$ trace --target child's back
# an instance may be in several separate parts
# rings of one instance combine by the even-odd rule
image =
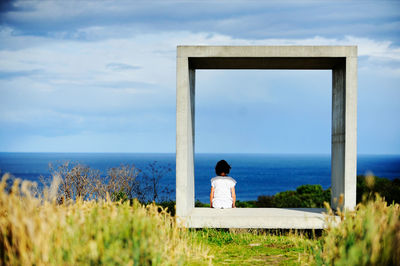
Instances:
[[[210,207],[215,208],[235,208],[235,204],[236,198],[235,189],[236,181],[232,178],[228,176],[229,172],[231,168],[229,164],[225,160],[221,160],[216,165],[215,169],[217,176],[211,179]]]
[[[232,178],[228,176],[217,176],[211,179],[211,185],[214,189],[214,193],[212,201],[212,206],[215,208],[233,208],[232,188],[234,188],[236,183],[236,181]]]

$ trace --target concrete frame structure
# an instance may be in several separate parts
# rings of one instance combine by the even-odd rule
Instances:
[[[230,209],[220,210],[208,208],[194,208],[194,154],[195,132],[195,69],[321,69],[332,70],[332,123],[331,176],[332,196],[331,203],[334,208],[346,208],[353,209],[356,203],[357,117],[357,46],[177,46],[177,95],[176,168],[176,213],[179,220],[187,227],[252,228],[323,228],[325,225],[322,213],[324,209],[282,209],[272,208]]]

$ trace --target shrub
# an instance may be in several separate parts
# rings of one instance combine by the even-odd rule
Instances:
[[[143,172],[143,177],[141,181],[142,183],[146,201],[151,202],[166,201],[170,199],[166,197],[161,197],[161,194],[169,195],[174,191],[168,186],[162,186],[160,180],[166,175],[172,171],[171,165],[161,165],[158,161],[154,161],[149,163]]]
[[[111,196],[111,200],[115,201],[131,199],[136,197],[139,201],[143,201],[144,197],[142,190],[140,186],[139,175],[142,171],[133,165],[121,165],[118,167],[112,168],[107,171],[107,177],[100,180],[95,180],[98,182],[95,185],[98,190],[99,197],[105,199],[107,193]]]
[[[324,190],[321,185],[302,185],[297,188],[296,191],[286,191],[277,193],[275,196],[259,196],[255,206],[260,207],[266,207],[289,208],[321,208],[324,206],[324,202],[330,202],[331,193],[330,189]]]
[[[264,195],[260,195],[262,196],[258,196],[256,203],[255,202],[256,207],[275,207],[274,202],[274,196]]]
[[[297,188],[296,191],[299,196],[301,201],[300,206],[300,207],[311,208],[323,208],[324,206],[324,202],[330,202],[331,198],[331,194],[330,189],[324,190],[323,189],[321,185],[302,185]]]
[[[162,207],[162,209],[169,213],[171,216],[175,216],[176,210],[176,202],[174,201],[164,201],[157,204],[157,205]]]
[[[274,206],[280,208],[288,207],[289,208],[300,207],[300,199],[296,192],[297,191],[283,191],[285,192],[280,192],[275,195],[274,198]]]
[[[256,206],[256,201],[241,201],[237,200],[236,203],[236,207],[241,208],[255,208]]]
[[[49,168],[51,175],[51,177],[47,179],[41,177],[42,182],[45,186],[50,184],[53,180],[56,183],[58,188],[57,193],[57,200],[60,202],[66,201],[80,197],[84,199],[97,198],[100,191],[97,184],[100,180],[100,172],[89,167],[75,162],[66,161],[55,165],[51,163],[49,164]]]
[[[118,167],[108,169],[106,176],[102,176],[99,170],[94,169],[76,162],[59,162],[55,164],[49,164],[49,168],[51,176],[40,178],[45,187],[50,185],[55,177],[56,183],[59,184],[57,192],[57,201],[60,203],[70,200],[75,200],[78,196],[84,200],[97,199],[106,199],[109,195],[112,201],[123,201],[135,199],[142,203],[168,201],[172,191],[168,185],[162,185],[160,181],[167,174],[172,171],[169,165],[165,166],[160,164],[156,161],[152,162],[142,171],[133,165],[121,165]]]
[[[390,180],[386,178],[378,177],[371,175],[365,176],[357,176],[357,203],[362,201],[363,194],[369,196],[373,199],[376,193],[377,193],[386,200],[389,204],[393,202],[400,203],[400,179],[397,178],[393,180]]]
[[[328,228],[326,229],[320,245],[315,248],[316,255],[314,258],[314,262],[319,265],[400,265],[400,204],[394,204],[388,205],[379,195],[375,195],[375,200],[365,201],[357,205],[355,211],[347,211],[344,213],[339,213],[342,219],[338,224],[333,217],[333,211],[328,207],[329,216],[328,217]]]
[[[208,260],[206,251],[195,243],[185,229],[177,227],[174,219],[164,210],[153,204],[145,207],[136,200],[132,201],[132,207],[129,203],[113,202],[111,200],[85,201],[78,197],[75,201],[67,201],[60,205],[56,203],[56,185],[50,190],[45,189],[44,194],[47,198],[36,198],[31,195],[32,184],[26,181],[21,184],[19,180],[15,181],[9,193],[5,191],[6,181],[4,177],[0,183],[0,265],[96,265],[100,264],[109,265],[169,265],[201,263]]]
[[[256,202],[256,207],[267,207],[290,208],[324,208],[324,202],[330,202],[331,198],[331,189],[329,188],[325,190],[319,185],[303,185],[298,187],[295,191],[286,191],[277,193],[275,196],[271,196],[265,195],[259,196]],[[377,177],[372,175],[366,176],[357,176],[357,203],[362,202],[362,198],[364,194],[371,199],[375,198],[376,192],[389,203],[400,203],[400,179],[390,180],[386,178]]]
[[[204,203],[199,200],[196,200],[195,203],[195,207],[210,207],[210,204]]]

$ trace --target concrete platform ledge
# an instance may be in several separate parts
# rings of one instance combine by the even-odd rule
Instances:
[[[322,229],[326,227],[325,219],[324,215],[325,209],[319,208],[246,208],[226,209],[194,208],[188,217],[179,217],[180,222],[183,222],[184,226],[191,228],[251,228],[280,229]]]

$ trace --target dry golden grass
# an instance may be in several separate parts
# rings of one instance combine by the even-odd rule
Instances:
[[[243,263],[247,261],[251,265],[259,263],[270,263],[324,265],[400,265],[400,204],[388,205],[379,195],[366,197],[363,203],[358,204],[354,211],[339,212],[342,221],[337,223],[332,210],[328,208],[330,214],[327,218],[329,225],[322,237],[318,240],[308,240],[296,234],[283,236],[257,235],[233,230],[227,233],[208,230],[190,232],[176,225],[175,219],[155,205],[145,207],[136,201],[131,204],[111,201],[109,197],[95,201],[85,201],[79,197],[74,201],[68,200],[59,205],[57,177],[50,188],[44,190],[42,196],[32,195],[36,190],[33,183],[16,180],[12,185],[11,190],[7,188],[7,176],[0,183],[0,265],[80,265],[84,264],[167,265]]]
[[[113,202],[109,199],[96,201],[84,201],[79,198],[75,201],[69,201],[59,205],[56,200],[55,184],[50,190],[45,190],[44,197],[34,197],[31,192],[33,184],[28,182],[15,181],[9,193],[5,191],[7,177],[3,178],[0,184],[0,265],[62,265],[97,264],[151,265],[204,264],[209,263],[208,251],[193,239],[187,231],[176,226],[175,221],[165,210],[160,211],[159,207],[153,205],[145,207],[136,202],[131,205],[127,203]]]
[[[319,245],[311,248],[310,252],[312,259],[312,264],[323,265],[400,265],[400,204],[389,204],[377,194],[373,197],[365,195],[363,202],[357,205],[354,211],[347,211],[338,213],[341,219],[339,223],[335,222],[334,213],[328,206],[329,215],[327,217],[328,227],[325,231]]]

